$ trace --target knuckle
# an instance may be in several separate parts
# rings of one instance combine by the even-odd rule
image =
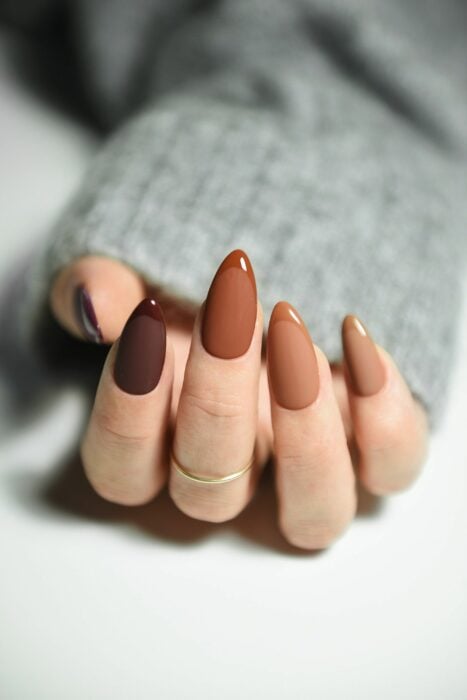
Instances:
[[[152,500],[158,491],[144,489],[138,484],[127,483],[124,481],[117,481],[99,474],[99,471],[89,467],[89,464],[85,470],[86,476],[92,488],[100,497],[109,502],[120,505],[129,506],[137,506],[145,504]]]
[[[345,464],[350,462],[350,457],[346,443],[336,440],[332,442],[327,439],[323,439],[313,444],[282,443],[276,447],[277,459],[280,463],[284,471],[288,474],[290,478],[298,478],[305,476],[318,482],[328,474],[330,464],[337,462]]]
[[[404,491],[413,485],[419,476],[428,455],[429,439],[426,420],[419,420],[419,415],[416,413],[406,418],[401,414],[396,418],[381,422],[376,429],[376,436],[373,428],[359,445],[360,451],[359,464],[361,478],[367,490],[376,496],[387,496]]]
[[[393,410],[379,415],[373,425],[366,430],[361,438],[362,447],[367,452],[378,454],[392,452],[400,449],[404,447],[413,440],[414,434],[411,421],[399,411]]]
[[[367,490],[374,495],[383,497],[392,495],[406,490],[412,486],[417,479],[421,471],[422,463],[420,461],[405,465],[400,463],[392,466],[390,470],[386,469],[380,470],[370,466],[362,470],[362,480]]]
[[[88,482],[98,496],[111,503],[128,506],[135,506],[142,505],[152,500],[164,484],[164,473],[158,474],[146,480],[142,474],[138,472],[133,461],[126,455],[120,456],[107,453],[103,454],[89,447],[85,439],[80,448],[80,455],[84,473]]]
[[[388,411],[388,415],[379,417],[375,423],[369,426],[359,435],[358,442],[360,454],[360,463],[367,477],[367,485],[370,491],[376,495],[385,495],[404,490],[411,485],[426,459],[428,451],[428,433],[424,424],[418,420],[416,414],[408,415],[401,411]]]
[[[281,525],[281,531],[287,541],[292,545],[299,548],[312,550],[325,549],[332,545],[341,533],[341,529],[334,524],[329,522],[310,522],[305,520],[296,522],[290,525],[283,523]]]
[[[134,430],[129,422],[125,422],[121,417],[116,416],[103,412],[94,413],[94,420],[96,429],[100,437],[106,444],[138,448],[144,446],[150,440],[151,436],[148,432],[138,432]]]
[[[309,476],[314,475],[318,479],[321,470],[327,462],[326,455],[315,453],[312,456],[305,451],[301,452],[297,451],[297,446],[292,450],[288,451],[278,457],[282,468],[287,474],[289,478],[294,479],[303,476]]]
[[[234,518],[240,513],[243,508],[243,503],[228,503],[224,499],[220,500],[207,493],[192,493],[191,490],[180,490],[169,485],[169,492],[172,499],[177,508],[186,515],[197,520],[214,523],[220,523],[228,521]]]
[[[352,522],[356,508],[356,503],[349,501],[349,505],[344,505],[338,512],[334,512],[306,515],[301,517],[291,514],[281,514],[279,520],[279,527],[286,540],[292,545],[303,549],[314,550],[326,549],[342,536]]]
[[[114,488],[116,487],[108,482],[108,481],[97,478],[93,475],[93,471],[88,469],[86,473],[89,482],[95,492],[102,498],[107,501],[120,504],[121,503],[121,499],[125,494]]]
[[[80,449],[80,454],[84,472],[88,482],[94,491],[98,495],[105,500],[112,502],[117,502],[118,495],[115,490],[115,488],[104,475],[96,462],[96,460],[91,458],[88,452],[86,443],[83,443]]]
[[[189,411],[197,411],[210,418],[218,419],[233,420],[243,418],[245,410],[238,396],[215,392],[211,389],[203,391],[197,388],[189,387],[185,387],[183,397]]]

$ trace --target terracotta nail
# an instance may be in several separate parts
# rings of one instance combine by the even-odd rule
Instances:
[[[144,394],[149,392],[157,386],[163,369],[166,351],[166,327],[164,317],[160,306],[154,299],[144,299],[134,310],[128,319],[119,340],[114,369],[114,378],[117,385],[125,392],[131,394]]]
[[[276,402],[285,408],[294,410],[303,408],[313,403],[317,398],[319,391],[319,377],[317,360],[313,344],[304,322],[295,308],[285,301],[280,301],[274,306],[269,323],[267,341],[267,365],[270,385]]]
[[[81,285],[76,288],[74,295],[74,310],[76,319],[86,338],[92,342],[98,343],[102,343],[103,339],[102,333],[100,328],[92,301],[89,293],[85,287]]]
[[[342,326],[342,340],[346,364],[348,368],[353,390],[357,394],[361,396],[370,396],[377,393],[382,387],[385,381],[385,372],[375,345],[368,331],[360,320],[355,315],[349,315],[344,318]]]
[[[206,299],[203,314],[201,335],[204,348],[211,354],[222,359],[230,359],[240,356],[246,352],[250,346],[254,331],[257,313],[257,295],[256,284],[252,266],[248,257],[242,250],[236,249],[225,258],[219,267],[211,283]]]

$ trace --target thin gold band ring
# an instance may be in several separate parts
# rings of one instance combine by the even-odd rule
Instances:
[[[173,450],[171,452],[171,459],[177,471],[186,478],[195,482],[209,484],[218,484],[230,482],[242,476],[250,470],[254,462],[254,453],[247,464],[239,470],[235,472],[222,477],[215,477],[199,475],[192,473],[182,466],[175,456]]]

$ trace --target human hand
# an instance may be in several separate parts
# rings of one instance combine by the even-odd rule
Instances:
[[[297,310],[285,301],[276,304],[269,322],[266,353],[262,352],[263,318],[250,261],[242,251],[233,251],[219,267],[206,299],[193,320],[189,310],[167,300],[162,305],[144,298],[150,291],[131,269],[104,258],[83,258],[61,272],[51,292],[51,307],[63,326],[79,337],[114,343],[106,359],[89,423],[81,445],[82,462],[90,483],[104,499],[127,505],[137,505],[152,500],[167,482],[172,499],[183,512],[195,518],[215,522],[229,520],[242,511],[252,497],[263,465],[273,451],[281,532],[290,543],[307,550],[327,547],[348,528],[356,509],[355,475],[349,445],[357,445],[357,475],[369,491],[382,496],[404,489],[414,481],[425,458],[427,442],[426,414],[411,394],[389,355],[373,343],[357,318],[348,316],[343,325],[344,364],[331,367],[323,353],[313,344]],[[137,305],[119,338],[127,315]]]

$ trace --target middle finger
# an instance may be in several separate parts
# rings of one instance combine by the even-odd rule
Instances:
[[[211,284],[207,297],[196,318],[177,414],[169,486],[170,495],[180,510],[194,518],[214,522],[220,522],[233,518],[246,506],[252,495],[258,476],[259,466],[255,451],[258,417],[258,392],[260,371],[263,318],[261,307],[257,300],[255,277],[249,259],[242,250],[234,250],[222,262]],[[217,481],[235,475],[239,476],[228,481]],[[242,471],[252,461],[252,468]]]

